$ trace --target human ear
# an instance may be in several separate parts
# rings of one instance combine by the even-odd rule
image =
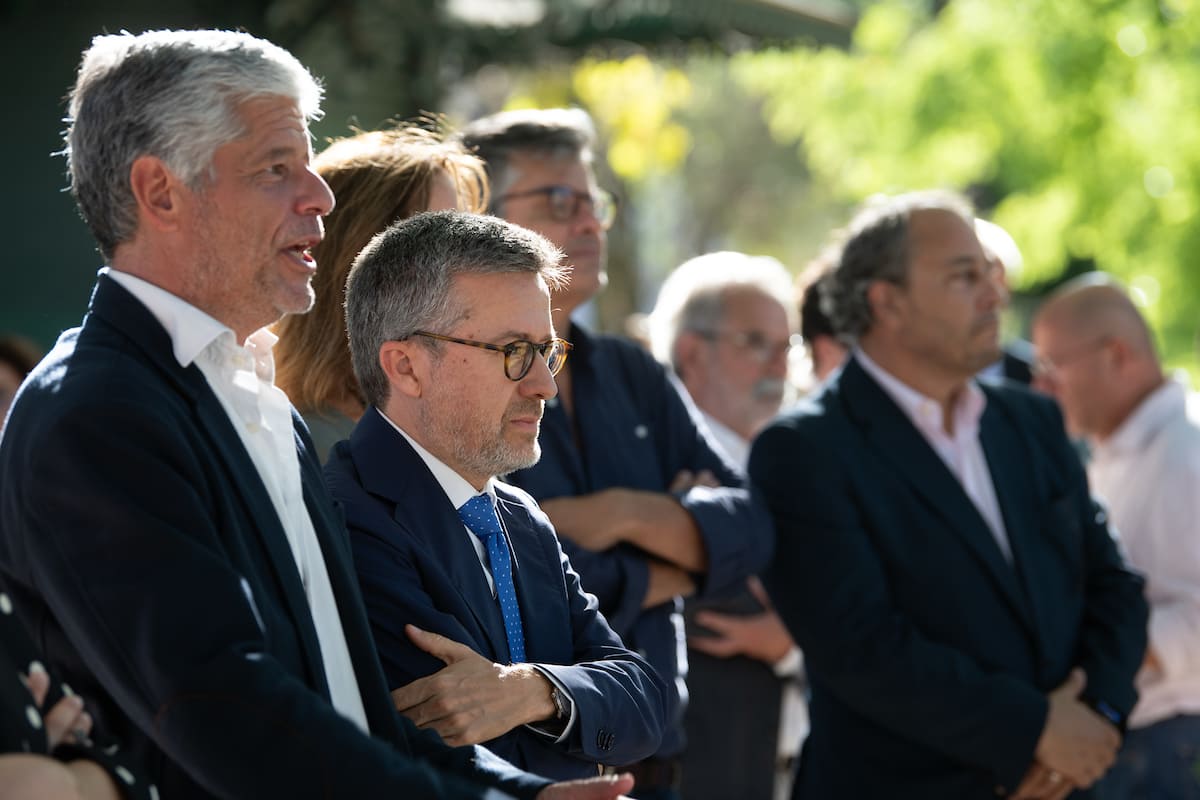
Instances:
[[[147,224],[164,231],[179,229],[181,212],[180,192],[183,186],[162,160],[154,156],[141,156],[135,160],[130,169],[130,185],[138,210],[140,224]]]
[[[890,282],[882,280],[876,280],[868,287],[866,299],[871,312],[873,321],[894,329],[902,323],[903,315],[903,300],[900,287]]]
[[[381,346],[378,357],[380,366],[387,377],[391,391],[413,398],[422,397],[423,384],[427,375],[428,355],[427,351],[416,352],[420,347],[409,340],[384,342]]]

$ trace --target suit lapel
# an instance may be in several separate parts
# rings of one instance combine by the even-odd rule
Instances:
[[[91,312],[126,335],[192,403],[202,430],[225,466],[229,485],[237,492],[243,510],[261,542],[299,639],[313,684],[328,698],[329,694],[317,637],[310,610],[294,557],[270,496],[228,415],[200,370],[194,363],[183,369],[175,358],[170,337],[145,306],[113,280],[102,274],[92,298]]]
[[[497,602],[491,592],[467,530],[436,479],[408,441],[383,419],[375,408],[369,407],[351,435],[352,458],[365,490],[394,504],[393,520],[424,548],[433,553],[436,562],[444,568],[475,620],[478,634],[490,647],[489,657],[507,662],[509,648]]]
[[[1017,573],[1032,612],[1045,605],[1038,602],[1040,587],[1026,566],[1036,554],[1038,522],[1034,510],[1039,506],[1025,466],[1029,461],[1029,455],[1024,446],[1024,437],[1020,429],[1004,411],[992,388],[984,386],[989,401],[980,423],[980,438],[1004,519],[1005,526]]]
[[[899,407],[855,360],[851,358],[838,379],[850,418],[856,421],[866,440],[879,457],[891,465],[894,473],[900,476],[921,499],[931,512],[945,523],[965,544],[1021,619],[1028,619],[1028,607],[1013,568],[1006,560],[989,527],[954,475]],[[1003,508],[1008,498],[999,496]]]

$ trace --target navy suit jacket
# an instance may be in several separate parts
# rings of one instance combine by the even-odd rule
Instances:
[[[0,443],[0,578],[55,671],[87,700],[102,727],[132,747],[164,798],[481,797],[486,783],[529,797],[548,782],[520,772],[481,748],[451,748],[395,714],[376,656],[341,521],[325,489],[307,431],[294,415],[304,496],[327,566],[372,736],[368,737],[332,708],[318,642],[298,570],[272,502],[231,421],[197,366],[180,367],[166,331],[140,302],[107,276],[100,277],[82,328],[67,332],[22,388]]]
[[[1048,708],[1046,695],[1064,681],[1072,667],[1081,666],[1089,676],[1085,697],[1127,715],[1137,697],[1132,684],[1144,652],[1147,611],[1140,579],[1125,567],[1102,513],[1089,494],[1083,470],[1063,431],[1061,417],[1053,401],[1013,386],[982,386],[988,400],[979,431],[1015,561],[1009,565],[983,519],[950,471],[885,391],[853,360],[813,399],[774,421],[752,447],[750,474],[763,491],[777,523],[777,556],[768,577],[779,611],[804,652],[812,689],[811,722],[795,790],[796,798],[987,798],[1012,792],[1032,761]]]
[[[324,470],[330,489],[345,511],[356,568],[389,686],[394,689],[444,668],[443,662],[414,646],[403,630],[406,623],[450,637],[492,660],[507,664],[510,660],[503,621],[468,533],[442,488],[411,445],[373,408],[368,408],[349,440],[336,445]],[[570,693],[576,705],[576,725],[562,743],[522,725],[485,744],[488,748],[530,771],[560,779],[595,776],[599,764],[629,764],[656,752],[666,720],[666,686],[644,659],[626,649],[599,611],[596,598],[584,591],[549,522],[527,493],[497,481],[498,513],[512,552],[514,581],[523,623],[527,659],[553,675]]]

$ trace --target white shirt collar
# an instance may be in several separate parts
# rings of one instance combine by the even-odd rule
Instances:
[[[406,439],[430,470],[456,510],[479,493],[468,481],[427,450],[378,408],[375,409],[386,422]],[[489,479],[484,490],[495,504],[495,477]]]
[[[1178,381],[1169,379],[1147,396],[1108,438],[1101,442],[1094,442],[1094,457],[1101,458],[1139,452],[1166,425],[1179,415],[1186,413],[1187,395],[1185,386]]]
[[[179,297],[141,278],[119,270],[107,267],[100,270],[136,297],[155,317],[167,332],[172,342],[175,357],[182,367],[190,366],[201,352],[224,333],[228,333],[231,340],[235,341],[232,329]]]
[[[943,411],[940,403],[910,387],[871,359],[861,348],[855,347],[853,354],[865,371],[874,378],[918,428],[928,431],[944,431]],[[967,380],[953,410],[955,438],[974,435],[986,406],[986,396],[973,380]]]

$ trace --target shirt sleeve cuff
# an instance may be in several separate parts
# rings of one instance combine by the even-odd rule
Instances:
[[[557,743],[565,741],[573,729],[577,718],[576,704],[567,687],[549,671],[536,664],[531,664],[534,668],[557,688],[566,699],[569,707],[569,717],[565,725],[559,733],[556,724],[553,732],[544,728],[540,723],[529,723],[525,727],[540,735]]]
[[[790,679],[799,678],[803,672],[803,659],[801,651],[797,646],[793,646],[783,657],[772,666],[775,676],[782,679]]]

